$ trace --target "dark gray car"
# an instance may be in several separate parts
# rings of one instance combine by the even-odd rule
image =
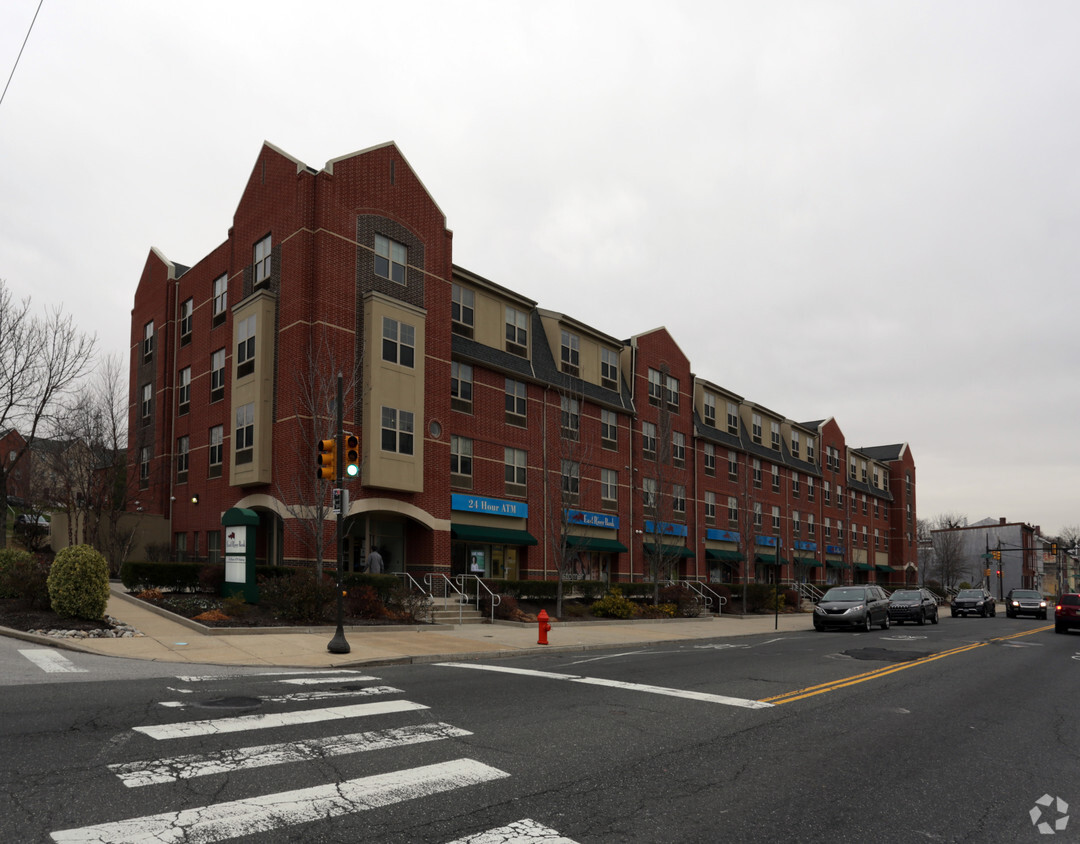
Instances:
[[[889,617],[895,623],[902,623],[906,621],[913,621],[921,625],[929,619],[933,625],[938,623],[938,608],[937,601],[927,589],[899,589],[891,594],[889,606]]]
[[[1040,619],[1047,619],[1047,601],[1038,591],[1029,589],[1012,589],[1005,598],[1006,616],[1012,618],[1021,615],[1031,615]]]
[[[989,616],[996,616],[996,603],[992,595],[988,590],[979,588],[961,589],[951,603],[951,617],[973,614],[984,617]]]
[[[834,627],[854,628],[869,631],[877,623],[884,631],[890,627],[888,598],[880,586],[870,585],[837,586],[829,589],[818,603],[814,611],[814,628],[819,631]]]

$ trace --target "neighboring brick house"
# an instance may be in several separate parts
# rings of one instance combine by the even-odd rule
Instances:
[[[659,550],[672,554],[678,578],[904,582],[918,559],[897,502],[899,473],[915,469],[907,446],[851,450],[833,420],[800,424],[699,377],[667,329],[659,328],[621,340],[452,263],[452,238],[444,216],[394,144],[389,143],[334,160],[316,171],[266,143],[259,154],[224,242],[189,268],[151,249],[133,300],[131,346],[129,451],[138,508],[170,518],[177,556],[221,560],[221,513],[232,507],[249,508],[259,516],[256,556],[270,562],[309,561],[315,555],[299,526],[305,497],[291,481],[315,477],[314,424],[299,400],[316,349],[325,350],[345,372],[360,371],[357,393],[344,402],[344,429],[361,438],[361,480],[345,483],[351,498],[345,521],[345,564],[356,568],[371,547],[379,547],[389,571],[551,579],[561,553],[571,555],[574,577],[642,581]],[[853,482],[844,477],[850,459],[858,471]],[[914,490],[904,502],[914,519]]]

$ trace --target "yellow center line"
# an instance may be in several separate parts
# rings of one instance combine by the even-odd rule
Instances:
[[[1001,637],[997,637],[987,642],[974,643],[957,647],[935,654],[900,664],[887,666],[865,673],[814,686],[807,687],[772,697],[761,699],[761,701],[778,705],[799,700],[854,685],[938,660],[943,658],[983,647],[994,642],[1004,641],[1048,630],[1053,626],[1047,626]]]

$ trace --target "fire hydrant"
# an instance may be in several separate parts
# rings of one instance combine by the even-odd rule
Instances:
[[[539,634],[538,645],[548,645],[547,633],[551,628],[549,621],[549,617],[545,610],[541,609],[537,617],[538,621]]]

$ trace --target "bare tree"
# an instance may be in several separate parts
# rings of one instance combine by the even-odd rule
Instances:
[[[956,529],[967,526],[967,517],[946,512],[930,520],[934,563],[935,570],[942,585],[947,590],[953,590],[969,573],[969,560],[965,559],[962,536]]]
[[[20,302],[14,300],[4,281],[0,279],[0,432],[10,428],[18,429],[24,440],[12,461],[0,461],[0,513],[7,513],[8,482],[12,472],[33,445],[43,423],[90,366],[96,340],[76,328],[70,316],[64,314],[60,307],[49,309],[42,318],[31,313],[29,297]],[[6,546],[6,531],[0,531],[0,548]]]
[[[676,490],[672,450],[673,446],[673,427],[671,415],[667,402],[661,398],[657,416],[655,453],[656,457],[654,478],[642,478],[644,513],[647,520],[652,520],[652,530],[644,535],[644,556],[653,585],[653,604],[659,605],[660,580],[672,580],[677,565],[682,556],[682,547],[671,534],[678,516],[685,522],[686,503],[686,489]],[[665,367],[662,371],[665,376],[667,372]]]
[[[315,468],[315,458],[320,440],[336,438],[337,377],[342,374],[343,409],[353,408],[362,380],[361,360],[357,359],[353,367],[344,370],[325,336],[317,346],[314,341],[309,345],[303,365],[294,372],[297,398],[291,419],[283,420],[290,432],[288,442],[298,466],[311,468],[288,476],[275,472],[278,499],[283,502],[301,533],[303,543],[315,558],[315,578],[321,582],[324,566],[324,551],[330,535],[329,518],[332,511],[331,491],[335,482],[318,478]]]

